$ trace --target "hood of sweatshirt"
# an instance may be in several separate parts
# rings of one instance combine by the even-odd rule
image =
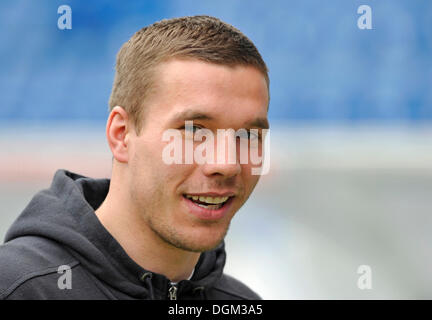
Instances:
[[[51,187],[36,194],[29,204],[8,231],[5,238],[5,242],[24,236],[35,236],[54,241],[60,245],[94,276],[100,281],[130,297],[153,296],[157,294],[162,297],[168,289],[170,282],[165,276],[144,269],[134,262],[100,222],[95,212],[107,195],[110,183],[110,179],[94,179],[86,177],[64,170],[58,170],[55,175]],[[184,292],[212,287],[222,276],[226,257],[223,241],[216,249],[202,253],[194,271],[193,277],[189,280],[180,281],[179,286]]]

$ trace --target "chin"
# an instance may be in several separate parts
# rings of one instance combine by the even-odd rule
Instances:
[[[213,241],[205,243],[201,242],[187,243],[183,243],[179,246],[177,247],[186,251],[197,252],[203,252],[212,250],[216,248],[223,240],[223,238],[221,239],[216,240],[218,241]]]
[[[224,239],[228,231],[230,223],[229,222],[209,223],[184,223],[179,222],[163,223],[158,219],[150,219],[149,224],[150,228],[165,242],[175,247],[186,251],[197,252],[202,252],[211,250],[217,247]]]
[[[183,234],[176,237],[171,237],[171,239],[164,239],[176,247],[183,250],[195,252],[200,252],[209,251],[217,247],[224,239],[227,232],[227,227],[222,230],[195,230],[188,234]]]

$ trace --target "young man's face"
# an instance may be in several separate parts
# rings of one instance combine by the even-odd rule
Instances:
[[[134,213],[139,215],[156,236],[176,247],[190,251],[204,251],[212,249],[222,241],[228,229],[231,219],[248,198],[259,179],[259,175],[252,175],[251,167],[256,167],[249,162],[245,164],[224,162],[217,161],[213,163],[197,164],[167,164],[163,159],[163,149],[171,142],[162,140],[163,133],[169,129],[179,129],[183,138],[183,161],[185,157],[185,121],[192,120],[195,127],[210,129],[215,134],[215,160],[217,155],[217,144],[221,142],[216,139],[217,129],[246,129],[257,128],[267,121],[268,89],[263,73],[252,67],[238,66],[232,67],[212,64],[190,59],[174,59],[160,65],[157,71],[156,89],[145,103],[144,120],[139,136],[132,129],[129,135],[128,185],[131,203]],[[219,202],[229,197],[224,204],[207,205],[203,202]],[[193,142],[194,148],[202,142]]]

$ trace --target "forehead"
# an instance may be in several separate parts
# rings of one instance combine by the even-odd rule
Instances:
[[[263,74],[256,68],[249,66],[228,66],[204,62],[194,59],[173,59],[161,64],[156,71],[153,94],[149,104],[151,116],[158,117],[159,120],[168,120],[182,113],[201,113],[203,117],[208,116],[209,120],[231,123],[237,125],[241,122],[251,121],[257,118],[267,118],[268,96],[267,83]]]

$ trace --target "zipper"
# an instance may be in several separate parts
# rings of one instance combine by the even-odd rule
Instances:
[[[172,300],[177,300],[177,293],[178,289],[175,285],[171,285],[168,291],[169,295],[169,299]]]

